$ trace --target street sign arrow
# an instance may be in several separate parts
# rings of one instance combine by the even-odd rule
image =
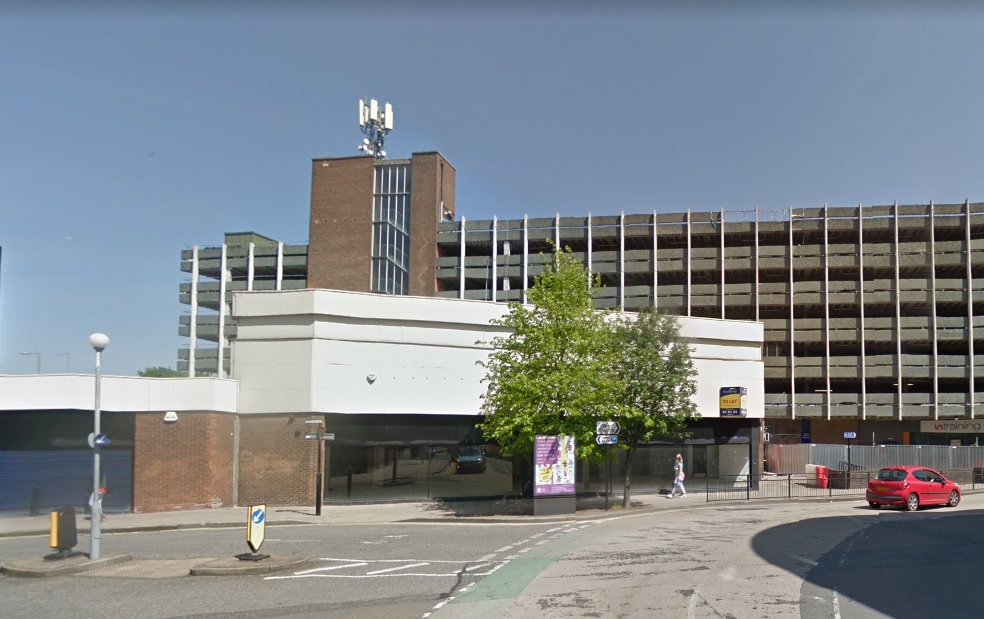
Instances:
[[[618,443],[618,439],[617,435],[613,434],[600,434],[596,436],[596,443],[600,445],[614,445]]]

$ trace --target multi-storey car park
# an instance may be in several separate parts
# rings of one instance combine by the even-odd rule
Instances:
[[[310,245],[288,245],[251,233],[228,234],[223,246],[183,251],[181,268],[193,276],[181,289],[181,301],[191,305],[191,316],[182,317],[181,334],[190,337],[191,349],[179,352],[179,367],[191,374],[228,374],[228,341],[236,335],[228,303],[231,291],[315,287],[507,302],[524,301],[553,244],[571,249],[602,282],[597,306],[631,311],[652,306],[674,315],[761,321],[765,328],[766,429],[772,440],[842,442],[843,431],[852,430],[865,442],[977,442],[984,431],[971,424],[954,434],[928,432],[922,421],[976,419],[975,408],[984,402],[984,378],[974,368],[984,360],[984,203],[799,208],[777,211],[652,212],[601,216],[474,220],[454,217],[454,170],[438,153],[420,153],[411,159],[382,161],[363,157],[314,160]],[[223,350],[223,369],[217,368],[218,342]]]

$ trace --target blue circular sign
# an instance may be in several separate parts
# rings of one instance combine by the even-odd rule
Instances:
[[[265,511],[261,508],[256,508],[251,515],[251,519],[254,524],[261,524],[265,519]]]

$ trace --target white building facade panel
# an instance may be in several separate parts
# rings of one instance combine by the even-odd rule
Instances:
[[[509,312],[507,306],[467,300],[385,296],[325,290],[237,293],[235,301],[239,330],[234,346],[234,377],[241,381],[241,413],[289,412],[293,413],[479,415],[486,384],[482,382],[486,371],[477,364],[488,356],[492,339],[508,332],[488,322]],[[764,367],[761,356],[763,324],[711,319],[679,318],[682,335],[692,343],[700,384],[696,399],[703,417],[718,417],[720,387],[744,386],[748,391],[748,418],[763,418]],[[294,311],[306,314],[299,321]]]
[[[108,411],[143,412],[168,411],[207,411],[235,413],[238,409],[238,386],[235,380],[207,378],[157,378],[102,376],[101,381],[101,410]],[[92,410],[94,406],[94,377],[90,375],[47,375],[0,376],[0,410]]]

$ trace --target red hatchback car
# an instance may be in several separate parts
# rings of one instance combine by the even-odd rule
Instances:
[[[915,511],[922,505],[946,505],[953,507],[959,504],[961,497],[959,485],[945,477],[937,471],[928,468],[916,466],[883,467],[868,484],[866,499],[872,509],[877,509],[884,505],[905,507],[909,511]]]

